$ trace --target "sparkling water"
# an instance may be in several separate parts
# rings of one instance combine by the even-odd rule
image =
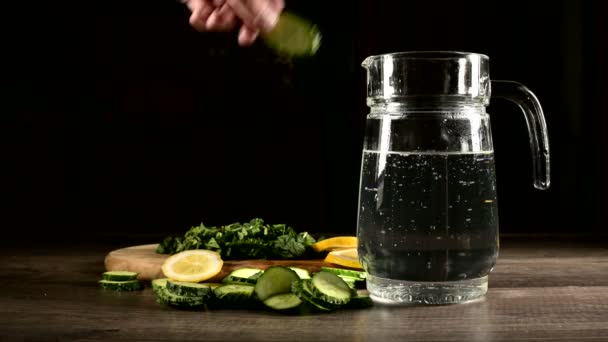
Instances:
[[[485,278],[495,264],[498,252],[498,220],[493,152],[469,153],[440,153],[434,152],[420,153],[364,151],[361,178],[359,205],[358,230],[359,243],[358,250],[363,266],[369,275],[368,286],[371,292],[387,292],[374,294],[390,301],[409,301],[402,296],[411,296],[411,289],[421,284],[432,283],[444,283],[453,286],[472,284],[475,291],[480,282],[486,287]],[[449,298],[436,298],[422,294],[425,301],[450,302]],[[462,297],[453,301],[462,301]]]

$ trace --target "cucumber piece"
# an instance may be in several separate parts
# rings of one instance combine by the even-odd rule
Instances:
[[[181,282],[170,280],[166,282],[166,288],[170,293],[181,296],[204,297],[210,296],[211,292],[211,288],[206,284],[199,283]]]
[[[311,279],[311,276],[308,270],[302,268],[296,267],[288,267],[292,270],[297,274],[300,279]]]
[[[159,292],[159,302],[164,303],[172,307],[183,309],[198,309],[203,308],[209,298],[205,297],[185,296],[177,295],[171,292],[170,292],[166,287]]]
[[[353,309],[359,309],[368,308],[372,306],[373,306],[373,301],[369,295],[369,292],[366,290],[356,290],[355,292],[348,303],[345,307]]]
[[[299,306],[302,302],[298,296],[292,293],[284,293],[282,294],[274,295],[270,297],[263,301],[264,304],[269,307],[276,310],[287,310],[295,308]]]
[[[252,296],[254,291],[254,286],[250,285],[236,284],[227,284],[218,287],[213,290],[214,295],[219,303],[228,304],[244,304],[248,303],[252,300]]]
[[[292,285],[292,292],[302,300],[310,304],[317,309],[321,311],[328,312],[334,310],[335,306],[328,303],[322,301],[314,297],[309,289],[312,285],[311,284],[311,280],[307,279],[303,279],[295,282]]]
[[[258,278],[259,280],[259,278],[263,273],[265,271],[261,271],[249,277],[249,279],[252,279],[257,281]]]
[[[243,267],[245,268],[240,268],[233,271],[227,276],[230,276],[240,278],[249,278],[261,272],[263,272],[263,270],[258,268],[251,268]]]
[[[210,287],[210,288],[212,291],[216,288],[224,285],[226,284],[220,283],[203,283]]]
[[[360,271],[345,269],[329,267],[321,267],[320,271],[330,272],[342,277],[344,280],[344,277],[352,278],[357,279],[366,279],[367,275],[367,273],[363,271]]]
[[[300,279],[299,278],[296,272],[286,267],[280,266],[272,266],[265,270],[258,280],[255,286],[255,293],[260,300],[263,301],[274,295],[285,293],[289,293],[291,290],[291,283]]]
[[[159,278],[151,281],[151,283],[153,290],[157,290],[166,287],[166,285],[169,279],[167,278]]]
[[[251,285],[255,285],[257,281],[257,279],[246,278],[240,277],[231,276],[229,275],[222,280],[222,283],[227,284],[236,284]]]
[[[101,287],[108,290],[119,291],[134,291],[143,289],[143,284],[138,280],[120,281],[100,280],[99,283]]]
[[[169,278],[159,278],[151,281],[152,290],[153,290],[154,297],[157,303],[162,304],[169,304],[164,300],[166,296],[163,296],[162,292],[165,291],[166,286],[168,279]]]
[[[265,44],[276,51],[277,53],[289,56],[310,56],[315,54],[320,45],[322,36],[316,25],[313,24],[304,18],[293,13],[284,11],[281,15],[274,29],[269,32],[260,34]]]
[[[152,287],[156,302],[162,305],[165,305],[181,309],[198,309],[203,308],[209,297],[184,296],[175,294],[169,291],[167,288],[168,279],[164,278],[159,279],[152,280]]]
[[[366,283],[364,279],[338,275],[338,277],[339,277],[344,280],[347,285],[353,289],[365,289],[366,285]]]
[[[105,272],[101,275],[103,280],[114,281],[126,281],[137,280],[138,273],[134,272],[126,271],[107,271],[109,272]]]
[[[349,302],[352,295],[351,288],[346,284],[342,278],[333,273],[322,271],[317,273],[313,276],[311,281],[313,286],[312,292],[314,297],[318,298],[326,302],[337,305],[343,305]]]

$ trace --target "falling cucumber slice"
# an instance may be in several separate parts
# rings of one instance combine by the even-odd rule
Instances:
[[[316,25],[301,17],[292,13],[287,12],[283,12],[280,17],[274,29],[269,32],[261,34],[262,40],[271,48],[280,54],[292,56],[313,56],[317,51],[321,42],[321,34]]]

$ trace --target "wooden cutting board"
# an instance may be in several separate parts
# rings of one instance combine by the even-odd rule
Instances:
[[[112,251],[106,255],[104,263],[107,271],[130,271],[139,273],[139,280],[150,280],[164,277],[161,268],[163,263],[169,255],[155,253],[158,244],[148,244],[128,247],[119,249]],[[318,272],[322,266],[332,267],[332,264],[326,263],[321,260],[249,260],[229,261],[224,261],[222,270],[215,276],[206,282],[219,282],[232,271],[238,268],[247,267],[251,267],[265,269],[270,266],[276,265],[300,267],[306,269],[310,272]]]

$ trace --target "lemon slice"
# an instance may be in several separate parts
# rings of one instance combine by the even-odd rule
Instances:
[[[332,250],[342,248],[350,248],[357,247],[357,238],[354,236],[338,236],[319,241],[315,243],[311,246],[315,251],[320,252],[328,250]]]
[[[315,25],[300,16],[287,12],[283,12],[280,17],[275,27],[270,32],[261,34],[262,40],[270,47],[279,53],[292,56],[303,56],[315,54],[320,45],[321,39],[321,34]]]
[[[211,278],[220,272],[223,265],[223,261],[218,253],[210,250],[188,250],[173,255],[166,259],[162,266],[162,270],[165,276],[171,280],[187,282],[200,282]]]
[[[348,248],[344,249],[336,250],[329,252],[324,260],[325,262],[351,268],[364,269],[359,261],[357,250],[356,248]]]

